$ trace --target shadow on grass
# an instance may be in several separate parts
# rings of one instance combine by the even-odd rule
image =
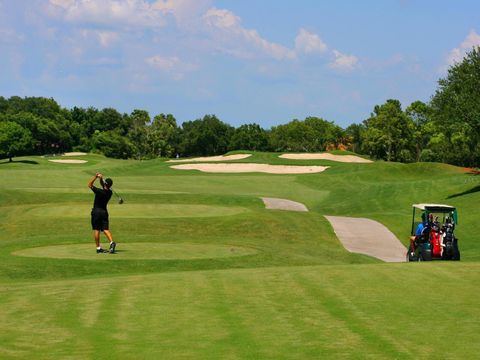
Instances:
[[[20,163],[34,165],[40,164],[36,161],[32,160],[17,160],[9,161],[8,159],[5,161],[0,161],[0,165],[11,164],[16,164]]]
[[[478,192],[480,191],[480,185],[477,185],[469,189],[462,192],[450,195],[446,198],[449,199],[454,198]],[[477,169],[470,169],[470,170],[466,175],[470,177],[471,178],[465,182],[476,182],[479,180],[476,178],[473,177],[480,175],[480,171]]]
[[[480,191],[480,185],[472,188],[463,192],[451,195],[450,195],[446,198],[449,199],[462,196],[465,195],[475,193]]]

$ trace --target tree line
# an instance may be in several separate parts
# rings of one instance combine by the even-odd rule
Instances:
[[[72,151],[99,152],[109,157],[145,159],[158,157],[191,156],[219,155],[229,151],[238,149],[256,151],[322,151],[331,143],[337,142],[344,130],[333,123],[316,117],[309,117],[302,121],[297,120],[265,130],[259,124],[246,124],[236,128],[220,120],[214,115],[206,115],[202,118],[185,122],[179,127],[173,114],[160,114],[151,118],[147,111],[135,109],[131,114],[122,114],[112,108],[97,109],[75,107],[69,110],[61,107],[55,100],[41,97],[13,97],[6,99],[0,96],[0,157],[7,158],[26,154],[41,155]]]
[[[295,119],[285,124],[265,129],[256,123],[242,125],[236,128],[211,115],[183,123],[179,126],[173,114],[159,114],[152,118],[147,111],[137,109],[129,114],[123,114],[112,108],[97,109],[93,107],[67,109],[62,107],[53,99],[41,97],[0,97],[0,159],[29,154],[39,155],[72,151],[99,152],[109,157],[145,159],[160,157],[220,155],[232,150],[288,152],[315,152],[333,149],[346,149],[378,159],[403,162],[438,161],[462,166],[477,167],[480,160],[480,47],[472,49],[460,63],[456,63],[449,68],[446,77],[439,80],[437,89],[429,103],[415,101],[404,109],[399,100],[391,99],[374,107],[370,117],[359,123],[354,123],[344,129],[334,123],[318,117],[308,117],[302,120]]]
[[[353,124],[345,130],[352,140],[353,151],[369,155],[374,158],[390,161],[410,162],[427,161],[437,161],[461,166],[478,167],[480,162],[480,47],[474,47],[465,57],[462,62],[456,63],[449,68],[446,77],[438,80],[438,88],[428,104],[416,100],[403,111],[399,100],[387,100],[384,104],[375,106],[370,117],[359,124]]]

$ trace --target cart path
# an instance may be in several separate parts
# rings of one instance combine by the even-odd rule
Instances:
[[[308,209],[304,204],[297,202],[289,200],[277,198],[274,198],[262,197],[262,199],[265,205],[266,209],[284,210],[291,211],[308,212]]]
[[[377,258],[386,262],[406,262],[405,258],[407,249],[388,228],[376,221],[365,218],[359,218],[332,216],[325,216],[332,226],[338,238],[346,249],[351,252],[365,254]]]

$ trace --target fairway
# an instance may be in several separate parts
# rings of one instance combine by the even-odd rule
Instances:
[[[469,359],[479,357],[480,314],[480,243],[477,235],[478,179],[461,168],[435,163],[345,163],[322,159],[301,160],[302,166],[330,166],[326,172],[303,174],[223,174],[171,169],[171,164],[161,159],[145,161],[116,160],[89,153],[87,164],[61,166],[39,157],[26,157],[17,162],[0,163],[0,359],[222,359]],[[373,257],[349,252],[342,246],[326,216],[370,219],[384,226],[408,247],[412,204],[421,202],[446,203],[458,208],[459,224],[456,231],[462,256],[461,262],[387,263]],[[109,204],[111,230],[118,245],[116,254],[96,254],[90,223],[93,194],[86,186],[92,174],[99,170],[114,180],[114,188],[126,201],[120,206],[113,197]],[[274,153],[254,153],[247,159],[234,161],[273,165],[299,164],[299,160],[283,159]],[[304,205],[301,212],[296,208],[266,209],[263,198]],[[101,246],[109,248],[104,236]]]

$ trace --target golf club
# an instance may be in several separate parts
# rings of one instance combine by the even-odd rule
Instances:
[[[118,199],[118,203],[121,204],[125,203],[124,202],[123,198],[117,193],[112,189],[111,189],[114,194]]]

